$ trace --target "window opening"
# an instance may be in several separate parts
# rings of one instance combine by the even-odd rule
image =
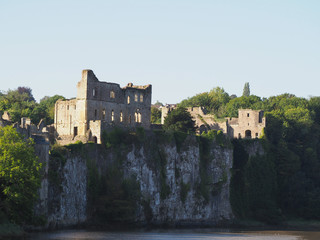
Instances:
[[[260,113],[259,111],[259,123],[262,123],[263,114],[262,110]]]
[[[78,135],[78,128],[76,127],[74,127],[74,137]]]
[[[137,109],[135,113],[135,122],[140,123],[141,123],[141,116],[140,109]]]
[[[121,110],[120,115],[120,122],[123,122],[123,114]]]
[[[115,92],[114,91],[110,91],[110,98],[113,98],[111,99],[115,98]]]
[[[135,94],[135,102],[138,102],[138,94]]]
[[[112,110],[111,113],[111,120],[113,123],[114,119],[114,110]]]
[[[130,96],[128,96],[127,99],[127,104],[130,104]]]
[[[250,130],[246,130],[245,133],[245,137],[247,138],[251,138],[251,131]]]
[[[143,94],[140,94],[140,102],[143,102]]]
[[[102,111],[102,119],[105,120],[106,112],[106,110],[104,108]]]

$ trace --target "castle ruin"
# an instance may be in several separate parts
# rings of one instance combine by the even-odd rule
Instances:
[[[92,141],[96,143],[101,143],[102,132],[116,126],[120,127],[133,128],[141,126],[147,129],[150,127],[152,85],[136,86],[131,83],[121,89],[119,84],[107,82],[100,82],[95,75],[92,70],[82,70],[82,78],[77,85],[77,98],[68,100],[58,100],[55,105],[55,110],[54,125],[57,136],[57,142],[64,144],[70,143],[79,140],[83,142]]]
[[[264,116],[264,112],[262,110],[242,109],[238,109],[238,118],[227,118],[221,121],[217,121],[213,115],[208,113],[205,108],[201,107],[188,107],[187,110],[190,114],[195,123],[196,128],[198,133],[206,132],[210,130],[221,130],[225,134],[231,138],[260,138],[263,134],[263,130],[266,126],[266,120]],[[176,106],[169,105],[162,108],[161,124],[163,124],[166,116],[173,110]]]

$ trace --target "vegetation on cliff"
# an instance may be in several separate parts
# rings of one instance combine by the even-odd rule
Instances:
[[[319,175],[320,167],[320,97],[312,97],[308,99],[297,97],[291,94],[284,94],[263,99],[254,95],[228,98],[225,92],[212,90],[208,93],[199,94],[180,103],[181,106],[190,107],[203,106],[219,117],[237,117],[238,109],[245,108],[264,110],[267,121],[267,126],[265,130],[264,140],[260,141],[264,146],[265,154],[260,156],[249,156],[244,149],[253,141],[239,140],[234,140],[234,158],[233,177],[231,187],[231,199],[236,216],[241,219],[253,219],[271,223],[277,223],[287,219],[298,218],[320,220],[320,179]],[[209,96],[212,91],[221,97],[211,98],[209,102],[204,96]],[[211,107],[215,105],[219,106],[216,110]],[[225,102],[216,99],[227,99]]]
[[[0,128],[0,220],[3,224],[7,219],[7,221],[19,224],[30,224],[33,219],[33,209],[35,201],[37,198],[38,189],[40,185],[40,171],[41,165],[35,155],[32,140],[24,140],[22,136],[18,134],[14,128],[10,126]]]

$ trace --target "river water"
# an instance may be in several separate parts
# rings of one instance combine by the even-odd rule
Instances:
[[[27,239],[38,240],[141,240],[178,240],[182,239],[193,240],[266,240],[320,240],[320,231],[235,231],[211,229],[193,229],[191,230],[169,230],[147,231],[118,232],[74,230],[67,230],[45,233],[35,233],[29,236]]]

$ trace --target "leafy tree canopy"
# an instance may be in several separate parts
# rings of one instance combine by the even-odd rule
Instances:
[[[37,191],[40,185],[40,171],[41,165],[38,161],[35,155],[32,140],[25,141],[21,135],[11,126],[0,128],[0,211],[6,214],[10,220],[16,223],[26,223],[32,219],[34,203],[37,197]]]
[[[155,107],[151,107],[151,123],[156,124],[160,124],[161,122],[161,110],[159,110],[159,109]]]
[[[264,105],[263,101],[260,97],[253,95],[252,95],[248,97],[243,96],[241,97],[235,98],[231,100],[226,104],[224,114],[225,117],[237,117],[238,115],[238,109],[246,109],[248,108],[256,110],[264,109]]]
[[[199,94],[195,95],[195,96],[182,101],[179,105],[179,106],[184,107],[195,107],[200,106],[204,107],[209,111],[216,114],[220,115],[222,114],[224,105],[228,103],[230,100],[229,94],[225,92],[223,88],[217,87],[213,88],[210,92],[206,92]]]
[[[0,94],[0,114],[2,115],[4,111],[8,111],[10,115],[13,122],[19,122],[22,117],[29,117],[34,124],[38,124],[42,118],[45,119],[46,123],[49,124],[53,123],[54,115],[54,106],[55,102],[59,99],[63,99],[65,98],[59,95],[56,95],[52,97],[45,97],[41,99],[40,104],[36,102],[32,94],[32,90],[27,87],[19,87],[15,90],[10,90],[6,93]]]
[[[244,86],[243,93],[243,95],[241,96],[248,97],[250,96],[250,89],[249,82],[246,82]]]
[[[46,96],[40,100],[40,104],[37,104],[35,108],[33,110],[31,114],[31,118],[34,123],[39,123],[41,119],[44,119],[47,125],[48,124],[52,124],[54,121],[54,114],[55,104],[57,100],[61,99],[65,99],[63,96],[59,95],[55,95],[51,97],[47,96]]]
[[[165,130],[182,131],[180,132],[190,133],[194,133],[195,131],[195,123],[192,119],[190,113],[186,111],[186,109],[182,107],[179,107],[171,111],[165,119],[163,127]]]
[[[159,106],[164,106],[163,103],[161,103],[158,99],[154,105]]]

